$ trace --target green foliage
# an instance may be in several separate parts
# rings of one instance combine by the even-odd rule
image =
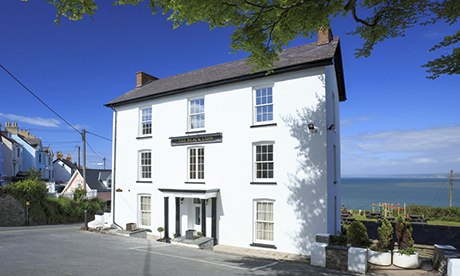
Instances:
[[[47,194],[47,189],[44,183],[35,179],[26,179],[0,188],[0,195],[11,195],[25,206],[27,200],[30,204],[27,210],[29,210],[30,224],[34,225],[43,224],[68,223],[75,222],[80,222],[84,220],[84,210],[88,210],[89,215],[94,215],[97,211],[102,210],[105,204],[103,201],[97,199],[83,200],[75,200],[63,197],[59,198],[49,197]]]
[[[385,218],[384,218],[381,225],[378,229],[378,240],[377,249],[380,251],[384,251],[393,250],[393,228],[391,223]]]
[[[447,207],[436,207],[426,206],[412,205],[407,206],[407,212],[410,214],[416,214],[421,215],[429,220],[438,220],[447,221],[460,222],[460,207],[455,207],[451,208]]]
[[[330,237],[330,243],[334,245],[347,246],[348,239],[347,234],[347,230],[348,228],[343,225],[342,226],[341,232],[338,232],[337,234]]]
[[[42,175],[41,171],[38,171],[32,168],[31,167],[28,171],[27,169],[26,175],[26,179],[33,180],[37,180],[37,181],[41,179]]]
[[[405,221],[405,220],[401,215],[396,219],[395,226],[399,253],[409,255],[415,253],[414,245],[414,241],[412,238],[412,227],[410,223]]]
[[[207,22],[211,29],[218,27],[230,27],[234,29],[231,46],[234,51],[243,50],[251,53],[249,60],[254,66],[254,70],[268,70],[277,59],[279,51],[292,40],[300,36],[313,36],[319,28],[329,26],[332,19],[339,16],[345,17],[350,15],[356,23],[356,28],[351,34],[360,36],[364,41],[362,48],[357,49],[356,56],[369,56],[376,45],[388,39],[405,36],[407,30],[417,25],[426,25],[441,22],[451,25],[456,23],[460,14],[460,1],[454,0],[329,0],[308,1],[288,0],[231,0],[227,1],[211,0],[148,0],[149,6],[154,14],[159,10],[171,20],[176,28],[184,24],[188,25],[200,22]],[[429,78],[434,79],[443,74],[460,74],[460,47],[454,47],[458,42],[460,34],[458,32],[452,36],[446,36],[443,41],[433,47],[432,51],[442,47],[453,51],[431,61],[424,65],[430,74]],[[60,22],[62,16],[72,20],[81,20],[85,14],[91,16],[95,14],[97,7],[95,0],[45,0],[56,7],[56,23]],[[115,5],[138,5],[145,0],[112,0]]]
[[[82,188],[76,188],[73,193],[73,195],[75,200],[79,200],[83,199],[86,195],[86,190],[85,190]]]
[[[157,228],[157,230],[160,234],[161,233],[164,231],[164,228],[160,226],[160,227]]]
[[[359,221],[355,221],[349,225],[347,232],[347,236],[348,242],[351,246],[356,247],[367,247],[369,243],[368,232],[367,234],[367,229],[363,223]]]

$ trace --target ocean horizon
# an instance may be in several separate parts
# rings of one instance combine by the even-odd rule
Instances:
[[[363,210],[372,210],[372,203],[385,203],[398,204],[402,207],[405,205],[422,205],[440,207],[449,207],[449,197],[450,181],[448,177],[441,177],[437,176],[423,177],[418,176],[404,177],[341,177],[342,206],[348,209]],[[453,181],[453,206],[460,207],[460,192],[458,191],[460,182],[459,178],[455,177]]]

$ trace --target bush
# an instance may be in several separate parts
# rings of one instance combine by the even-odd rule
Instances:
[[[396,219],[395,226],[399,253],[402,254],[410,255],[415,253],[414,242],[412,238],[412,227],[410,223],[406,222],[404,218],[401,215]]]
[[[347,233],[348,243],[349,243],[354,247],[367,247],[369,243],[368,232],[367,234],[367,229],[363,223],[359,221],[353,221],[348,228]]]
[[[426,218],[430,220],[436,220],[449,221],[460,222],[460,207],[455,207],[451,208],[447,207],[434,207],[428,206],[412,205],[407,206],[407,213],[412,214],[422,215]]]
[[[381,225],[378,229],[378,242],[377,247],[378,251],[384,251],[393,250],[393,228],[391,223],[385,218],[384,218]]]

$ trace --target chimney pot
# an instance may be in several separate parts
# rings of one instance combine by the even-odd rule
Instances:
[[[71,162],[72,158],[71,158],[70,154],[67,154],[66,156],[66,160]]]
[[[153,81],[157,80],[159,78],[157,78],[141,71],[136,73],[136,88],[140,87],[144,85]]]
[[[328,27],[320,27],[318,31],[318,40],[317,45],[319,46],[328,44],[332,41],[333,37],[331,29]]]

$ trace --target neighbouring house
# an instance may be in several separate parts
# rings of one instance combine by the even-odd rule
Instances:
[[[22,145],[23,149],[23,156],[22,171],[26,171],[30,169],[33,169],[41,172],[42,176],[42,179],[48,179],[49,181],[53,181],[52,176],[52,165],[47,165],[50,157],[53,158],[53,154],[50,147],[46,147],[46,152],[43,146],[41,139],[34,136],[28,131],[24,129],[19,129],[17,123],[13,122],[7,122],[5,125],[5,129],[8,134],[8,136],[14,140],[18,143]]]
[[[111,175],[112,171],[110,170],[90,169],[86,169],[86,185],[84,184],[83,169],[77,169],[73,174],[65,187],[61,193],[61,196],[69,197],[73,198],[75,190],[79,188],[87,190],[86,197],[89,198],[98,198],[102,200],[110,202],[111,200]]]
[[[328,30],[319,33],[317,42],[284,50],[269,72],[263,71],[253,72],[250,64],[243,60],[221,64],[161,79],[139,71],[134,89],[105,105],[113,109],[113,184],[112,212],[114,223],[122,227],[132,222],[155,233],[158,226],[163,226],[166,240],[175,237],[185,236],[187,230],[200,231],[204,236],[213,238],[215,243],[241,247],[309,255],[317,233],[337,233],[340,229],[340,148],[339,103],[346,100],[344,77],[339,39]]]
[[[0,139],[3,144],[3,171],[5,183],[11,182],[18,172],[22,170],[23,154],[23,149],[22,145],[17,142],[13,139],[9,137],[7,132],[1,131],[1,123],[0,126]]]
[[[3,148],[3,143],[1,138],[0,140],[0,185],[1,187],[4,183],[5,182],[4,177],[4,165]]]
[[[50,182],[55,181],[54,178],[54,173],[53,164],[54,154],[50,146],[43,146],[42,149],[42,157],[44,160],[44,171],[43,169],[44,174],[44,178],[48,179]]]
[[[53,165],[54,179],[56,183],[67,183],[70,179],[71,177],[78,168],[77,164],[73,163],[72,162],[69,154],[66,158],[63,158],[62,153],[58,151],[57,155],[57,159],[53,161]]]

